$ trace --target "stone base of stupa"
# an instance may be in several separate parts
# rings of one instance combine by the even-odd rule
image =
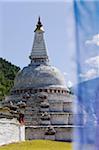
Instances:
[[[29,126],[25,127],[25,136],[26,140],[41,139],[50,140],[63,141],[67,141],[71,142],[73,137],[73,127],[71,126],[59,126],[61,127],[57,126],[53,126],[55,132],[53,133],[52,131],[52,133],[49,131],[48,130],[49,127],[39,126]]]

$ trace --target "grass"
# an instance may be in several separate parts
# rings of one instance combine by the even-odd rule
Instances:
[[[10,144],[2,146],[0,146],[0,150],[72,150],[72,145],[71,143],[63,142],[52,141],[46,140],[31,140],[33,141],[28,141],[17,143]]]

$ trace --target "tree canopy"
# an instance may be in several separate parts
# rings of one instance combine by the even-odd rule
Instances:
[[[0,58],[0,100],[3,100],[6,95],[8,95],[14,83],[14,79],[17,73],[20,69],[21,68],[17,66],[12,64],[6,60],[2,58]]]

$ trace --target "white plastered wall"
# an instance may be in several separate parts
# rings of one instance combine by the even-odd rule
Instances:
[[[25,139],[25,129],[24,125],[20,125],[18,121],[16,120],[18,119],[13,118],[15,119],[9,119],[3,118],[1,119],[0,120],[0,145],[2,145],[6,144],[20,141],[24,141]]]

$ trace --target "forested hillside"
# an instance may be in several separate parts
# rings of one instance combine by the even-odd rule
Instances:
[[[20,69],[20,68],[14,65],[2,58],[0,58],[0,100],[3,100],[5,96],[9,94],[9,92],[13,85],[15,76],[16,76],[16,74]]]

